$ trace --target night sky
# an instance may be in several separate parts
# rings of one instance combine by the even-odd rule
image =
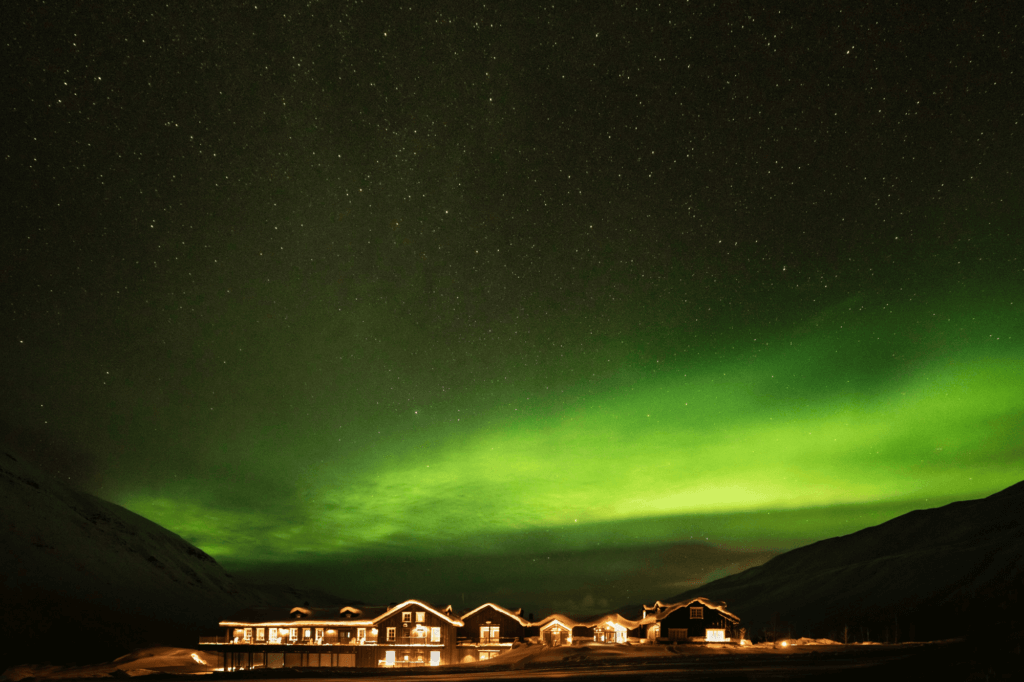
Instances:
[[[241,577],[320,587],[351,598],[384,603],[413,597],[471,607],[483,601],[581,612],[657,599],[765,560],[774,553],[881,522],[909,510],[989,495],[1024,478],[1024,21],[1013,2],[414,2],[111,2],[4,3],[0,263],[0,425],[6,448],[44,466],[59,478],[152,519],[193,542]]]

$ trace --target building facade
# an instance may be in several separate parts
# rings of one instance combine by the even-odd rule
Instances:
[[[535,622],[522,616],[521,610],[511,610],[490,602],[455,617],[450,606],[439,608],[418,600],[409,600],[389,607],[347,606],[336,609],[297,607],[290,609],[250,609],[220,623],[224,636],[200,639],[200,646],[223,656],[225,670],[268,668],[420,667],[449,665],[490,659],[522,642],[532,642],[550,646],[660,642],[731,641],[739,618],[725,609],[725,603],[699,598],[677,603],[658,602],[644,608],[639,620],[631,620],[615,613],[579,620],[557,613]]]
[[[739,617],[727,611],[725,602],[714,601],[701,597],[675,603],[664,603],[657,600],[653,606],[644,606],[640,631],[649,642],[682,642],[689,641],[724,642],[731,641],[734,636],[733,629],[739,622]]]
[[[202,647],[215,647],[224,657],[225,670],[263,668],[332,667],[413,667],[451,665],[455,663],[456,631],[463,623],[452,615],[450,607],[439,609],[419,600],[408,600],[390,607],[344,607],[338,610],[297,607],[285,613],[272,609],[260,609],[244,612],[232,619],[219,623],[225,630],[225,636],[199,641]]]
[[[486,603],[461,615],[460,619],[463,623],[458,636],[458,648],[457,657],[460,662],[467,662],[490,659],[509,649],[517,642],[524,642],[526,629],[531,623],[523,617],[521,608],[514,611],[492,603]]]

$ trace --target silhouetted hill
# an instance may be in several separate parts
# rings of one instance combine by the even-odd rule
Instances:
[[[68,487],[9,454],[0,452],[0,642],[0,671],[14,663],[79,663],[109,660],[139,647],[156,645],[195,646],[200,633],[216,634],[216,623],[239,609],[256,605],[290,606],[312,600],[323,605],[344,600],[321,593],[308,593],[283,587],[247,585],[233,580],[215,560],[174,533],[119,506]]]
[[[954,503],[943,507],[911,512],[880,525],[845,536],[825,540],[779,555],[762,565],[677,595],[670,602],[701,595],[726,601],[754,637],[761,637],[775,628],[781,636],[798,635],[842,637],[843,626],[849,626],[851,639],[871,638],[930,639],[1020,627],[1020,595],[1024,580],[1024,481],[984,499]]]

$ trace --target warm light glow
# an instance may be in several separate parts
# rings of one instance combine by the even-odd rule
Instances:
[[[208,665],[206,661],[201,658],[197,653],[193,652],[191,655],[192,659],[197,663],[204,666]]]
[[[782,647],[786,647],[788,646],[788,642],[784,641],[782,641],[781,644]]]
[[[710,628],[706,630],[706,641],[722,642],[726,641],[724,629],[712,629]]]

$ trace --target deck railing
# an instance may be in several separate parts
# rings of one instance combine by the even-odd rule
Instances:
[[[478,639],[474,639],[470,637],[461,637],[456,641],[461,645],[465,644],[470,645],[476,644],[485,645],[512,644],[519,638],[515,637],[482,637]]]
[[[233,644],[246,645],[259,645],[316,646],[343,646],[376,645],[441,646],[445,643],[444,636],[435,642],[429,635],[424,637],[402,636],[391,640],[375,637],[368,637],[362,640],[356,638],[292,640],[288,638],[261,640],[248,640],[219,636],[199,637],[199,645],[214,645],[218,644],[229,645]],[[495,638],[494,643],[498,643]]]

